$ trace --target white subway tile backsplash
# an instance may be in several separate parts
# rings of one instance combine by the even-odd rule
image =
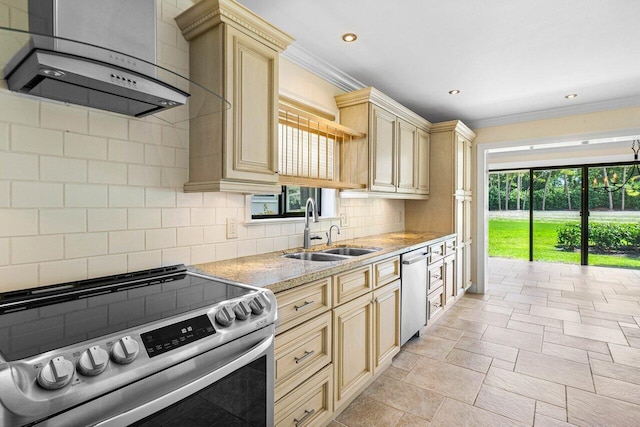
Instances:
[[[161,144],[162,140],[162,127],[161,125],[145,121],[135,119],[131,119],[129,122],[129,139],[133,141],[138,141],[153,144]]]
[[[69,259],[74,258],[81,258],[105,255],[108,253],[108,235],[105,231],[101,233],[92,233],[72,234],[65,236],[64,249],[65,247],[65,258]]]
[[[188,149],[188,130],[176,127],[166,126],[162,126],[162,145],[178,148],[184,149]]]
[[[38,234],[38,211],[35,209],[0,209],[0,237],[23,236]]]
[[[87,263],[86,259],[77,259],[75,260],[70,260],[50,262],[40,264],[39,285],[47,285],[79,280],[83,280],[87,278]]]
[[[166,266],[178,264],[183,264],[188,265],[193,264],[191,261],[191,247],[179,247],[177,248],[170,248],[162,250],[162,265]]]
[[[272,238],[263,238],[265,239],[260,239],[256,240],[256,250],[258,254],[273,252],[274,250],[274,239]]]
[[[113,186],[109,186],[109,207],[143,207],[145,203],[145,189],[141,187]]]
[[[245,205],[245,195],[241,194],[229,193],[227,193],[227,207],[232,207],[244,209]]]
[[[112,254],[133,252],[142,251],[145,249],[145,232],[141,230],[139,231],[119,231],[109,232],[109,253]]]
[[[127,254],[119,254],[121,255],[116,255],[96,257],[88,258],[88,277],[91,278],[120,274],[127,271]]]
[[[148,207],[176,207],[176,192],[174,189],[166,188],[146,188],[145,193],[145,205]]]
[[[96,161],[90,160],[88,163],[88,181],[92,183],[113,184],[127,184],[127,166],[126,164],[101,161]]]
[[[161,185],[161,168],[156,166],[132,165],[128,165],[128,184],[136,186],[157,186]]]
[[[183,168],[162,167],[162,186],[167,187],[172,187],[182,189],[183,187],[184,183],[188,181],[188,170]]]
[[[211,192],[203,193],[203,199],[204,207],[226,207],[227,205],[226,193]]]
[[[87,182],[87,161],[76,159],[70,159],[58,157],[50,157],[40,156],[40,177],[42,181],[65,182]]]
[[[179,149],[175,149],[175,166],[181,168],[188,168],[189,164],[189,159],[188,152],[187,150]]]
[[[19,152],[28,152],[47,155],[63,155],[63,132],[54,130],[43,129],[32,127],[17,125],[11,125],[11,150]]]
[[[146,230],[145,234],[146,236],[146,249],[148,250],[168,248],[172,247],[176,247],[176,228],[165,228],[167,229],[162,229]]]
[[[157,145],[145,144],[145,164],[149,165],[168,166],[175,166],[176,162],[176,149],[171,147],[166,147]]]
[[[275,237],[273,240],[273,251],[278,251],[285,250],[289,248],[289,237],[287,236],[282,236],[280,237]]]
[[[4,151],[9,150],[9,124],[7,123],[0,123],[0,150]]]
[[[111,114],[93,111],[89,111],[89,133],[93,135],[111,138],[122,139],[127,139],[128,135],[128,120],[125,118]]]
[[[108,195],[108,188],[106,185],[86,184],[65,184],[64,189],[64,201],[65,207],[107,207]]]
[[[238,242],[229,242],[227,243],[223,243],[216,246],[216,250],[217,260],[223,260],[237,258],[238,256]]]
[[[12,207],[63,207],[63,184],[46,183],[38,182],[26,182],[14,181],[12,184]]]
[[[14,266],[0,267],[0,292],[4,292],[35,287],[38,282],[38,264],[29,264],[27,265],[18,265]]]
[[[10,257],[9,244],[10,242],[8,238],[4,238],[6,239],[0,239],[0,266],[8,265],[9,263]]]
[[[208,244],[211,243],[218,243],[226,241],[226,225],[216,225],[212,226],[204,227],[204,243]]]
[[[88,159],[105,160],[107,159],[107,138],[78,134],[68,132],[64,134],[64,153],[65,157]]]
[[[121,140],[110,139],[108,142],[108,159],[112,161],[117,161],[131,163],[144,163],[144,144]]]
[[[216,250],[225,250],[216,245],[204,245],[200,246],[191,246],[191,263],[194,264],[212,262],[216,260]]]
[[[191,246],[202,245],[204,242],[204,234],[203,227],[183,227],[177,229],[177,246]]]
[[[10,206],[10,181],[6,180],[0,180],[0,208],[5,208]]]
[[[281,234],[282,236],[291,235],[296,233],[296,223],[286,223],[281,225]]]
[[[265,236],[265,226],[263,225],[253,225],[249,227],[247,227],[247,236],[249,239],[253,239],[264,238]]]
[[[43,100],[40,104],[40,125],[44,128],[53,129],[81,133],[88,133],[88,109],[83,107],[73,106]]]
[[[59,235],[52,236],[16,237],[11,239],[11,264],[20,264],[33,263],[63,259],[64,246],[63,243],[63,236]]]
[[[163,43],[159,45],[163,63],[167,65],[176,67],[180,67],[184,64],[189,62],[188,52],[177,48],[169,44]]]
[[[28,31],[29,25],[28,15],[25,11],[14,8],[12,8],[10,12],[10,27],[13,28],[19,29],[24,31]]]
[[[237,256],[239,257],[255,255],[257,252],[257,245],[255,240],[246,240],[242,241],[237,241],[237,251],[238,249]]]
[[[7,90],[0,90],[0,116],[4,122],[27,124],[27,125],[38,126],[40,117],[39,110],[39,102],[31,98],[16,95],[11,93]]]
[[[39,176],[38,163],[38,156],[31,154],[22,154],[6,152],[0,152],[0,179],[37,180]]]
[[[128,223],[128,229],[146,229],[161,228],[161,210],[158,208],[130,208],[127,213]]]
[[[176,46],[177,40],[177,31],[175,27],[164,22],[158,21],[156,29],[158,37],[158,41],[164,43],[174,46]]]
[[[7,27],[11,26],[10,25],[9,14],[10,9],[9,9],[8,5],[2,4],[0,2],[0,26]]]
[[[161,265],[162,261],[162,255],[161,251],[149,251],[145,252],[128,253],[128,271],[130,272],[143,270],[147,269],[156,268]]]
[[[39,213],[40,225],[40,234],[51,234],[74,233],[87,232],[87,214],[85,209],[67,209],[41,209]]]
[[[216,217],[215,208],[191,208],[191,225],[214,225],[216,221]]]
[[[239,218],[238,212],[238,208],[230,208],[216,208],[216,224],[222,225],[227,223],[227,218]]]
[[[273,237],[280,236],[281,234],[281,225],[279,224],[266,224],[265,227],[265,236],[268,237]]]
[[[177,207],[186,207],[199,208],[203,206],[203,193],[186,193],[178,191],[176,194],[177,198]]]
[[[125,230],[127,227],[127,209],[118,209],[111,208],[107,209],[88,209],[88,232],[105,231],[110,231]]]
[[[186,227],[190,225],[190,208],[162,208],[162,227]]]

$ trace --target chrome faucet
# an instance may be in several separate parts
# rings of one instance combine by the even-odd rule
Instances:
[[[310,235],[309,220],[309,213],[312,213],[313,222],[318,222],[318,215],[316,207],[315,202],[312,198],[308,198],[306,202],[305,209],[305,217],[304,240],[304,249],[311,249],[311,240],[321,239],[321,237],[316,235]]]
[[[331,233],[333,228],[335,227],[337,230],[337,235],[340,235],[340,230],[339,226],[335,225],[332,225],[329,230],[330,231],[326,232],[327,240],[327,245],[331,245],[332,243],[332,237]]]

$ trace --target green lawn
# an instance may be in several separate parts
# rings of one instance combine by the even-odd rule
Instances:
[[[529,220],[505,219],[490,219],[489,224],[489,256],[522,259],[529,260]],[[541,261],[580,264],[580,252],[568,252],[556,249],[557,238],[556,229],[559,224],[558,222],[544,222],[536,221],[534,225],[534,260]],[[589,254],[589,265],[612,266],[631,268],[640,268],[640,257],[612,255]]]

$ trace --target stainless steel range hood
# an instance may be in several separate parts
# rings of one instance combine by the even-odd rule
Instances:
[[[4,71],[9,90],[139,117],[151,114],[186,103],[189,94],[158,79],[156,63],[156,0],[29,0],[29,21],[31,37],[28,44],[9,61]]]

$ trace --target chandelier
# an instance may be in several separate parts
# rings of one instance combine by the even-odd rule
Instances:
[[[611,193],[616,192],[624,188],[632,180],[637,180],[640,176],[640,171],[638,159],[638,155],[640,150],[640,140],[633,140],[631,148],[634,153],[634,162],[631,169],[623,178],[624,182],[620,182],[618,174],[614,172],[610,180],[607,173],[600,184],[595,177],[592,182],[593,189]]]

